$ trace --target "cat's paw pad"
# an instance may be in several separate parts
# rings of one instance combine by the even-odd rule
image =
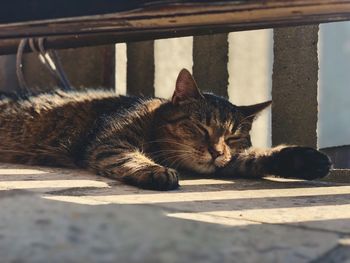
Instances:
[[[287,147],[278,152],[273,155],[272,169],[274,174],[279,176],[286,177],[291,177],[304,179],[311,180],[324,177],[329,173],[332,164],[328,156],[315,149],[307,147]]]
[[[162,167],[153,167],[146,171],[139,177],[138,184],[141,188],[155,190],[171,190],[176,189],[180,186],[178,182],[179,180],[177,171],[173,169]]]

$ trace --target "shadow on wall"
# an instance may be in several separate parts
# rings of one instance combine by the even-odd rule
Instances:
[[[337,169],[346,169],[350,168],[350,146],[339,146],[337,147],[333,147],[325,148],[321,149],[321,151],[327,154],[331,159],[333,163],[334,168]]]

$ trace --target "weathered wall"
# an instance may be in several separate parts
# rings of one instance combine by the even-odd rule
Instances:
[[[16,74],[16,56],[14,55],[3,55],[5,56],[0,56],[0,91],[7,92],[15,92],[19,89]]]
[[[131,95],[136,95],[153,96],[154,94],[154,41],[143,41],[141,42],[127,43],[127,72],[126,70],[127,77],[127,81],[128,93]]]
[[[273,68],[272,91],[273,102],[272,109],[272,144],[275,145],[287,143],[315,147],[317,146],[317,136],[316,132],[317,126],[317,112],[318,106],[317,97],[318,65],[317,49],[318,37],[318,26],[303,26],[301,27],[280,28],[274,30],[274,63]]]
[[[78,89],[81,88],[91,87],[96,88],[105,88],[110,89],[114,87],[114,46],[100,46],[98,47],[92,47],[75,49],[59,50],[58,53],[64,69],[73,87]],[[47,68],[41,63],[36,54],[31,53],[23,55],[23,72],[28,88],[35,92],[49,91],[58,86],[55,80],[50,74]],[[12,91],[18,88],[15,63],[15,56],[0,56],[0,90]]]
[[[228,75],[229,75],[227,66],[228,60],[228,34],[215,34],[217,35],[198,36],[194,37],[193,48],[193,58],[194,62],[193,69],[193,75],[197,82],[197,83],[201,90],[209,92],[213,92],[220,96],[228,98],[228,94],[227,90],[228,84]]]

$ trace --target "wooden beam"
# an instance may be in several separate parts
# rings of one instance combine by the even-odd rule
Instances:
[[[228,32],[232,31],[295,25],[346,20],[350,20],[350,0],[266,0],[262,1],[252,0],[247,1],[229,0],[225,1],[138,1],[128,9],[108,14],[66,18],[0,24],[0,39],[46,36],[66,36],[75,37],[80,36],[95,37],[99,34],[112,34],[110,41],[114,38],[124,39],[137,38],[142,34],[144,39],[152,39],[168,37],[203,34],[210,34],[216,32]],[[126,1],[118,1],[120,5],[125,5]]]
[[[136,8],[139,8],[153,1],[137,0],[120,0],[116,1],[104,0],[88,0],[80,1],[62,0],[58,1],[36,0],[12,0],[10,1],[2,1],[0,11],[0,23],[20,22],[29,21],[61,18],[83,16],[103,14],[117,12],[129,11]]]

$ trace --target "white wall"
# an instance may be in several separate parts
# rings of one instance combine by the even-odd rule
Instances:
[[[126,94],[127,76],[127,57],[126,46],[125,42],[120,44],[116,44],[115,49],[115,89],[117,94],[124,95]]]
[[[167,98],[171,98],[175,87],[175,84],[178,74],[182,68],[187,68],[191,73],[193,62],[192,55],[193,37],[184,37],[182,38],[178,38],[159,40],[155,40],[155,95],[158,97]]]
[[[246,105],[263,102],[271,99],[272,56],[273,44],[273,30],[252,30],[254,31],[236,32],[229,34],[229,61],[228,65],[229,75],[229,87],[228,89],[230,101],[238,105]],[[253,145],[257,147],[267,147],[271,146],[271,110],[269,109],[263,112],[254,123],[251,134]]]

